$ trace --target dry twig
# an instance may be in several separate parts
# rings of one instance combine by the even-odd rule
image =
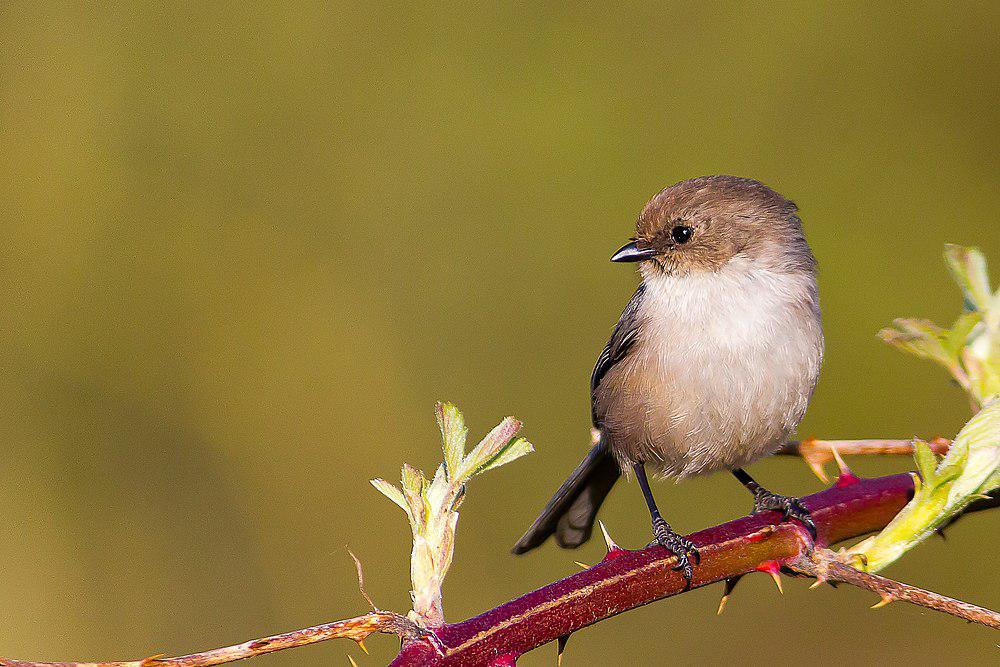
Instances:
[[[0,658],[0,667],[206,667],[228,663],[285,649],[309,645],[336,638],[348,638],[362,644],[363,640],[374,633],[395,634],[405,641],[415,640],[426,633],[405,617],[392,612],[376,611],[357,617],[252,640],[236,645],[178,657],[165,657],[161,654],[138,660],[103,662],[40,662],[13,660]]]

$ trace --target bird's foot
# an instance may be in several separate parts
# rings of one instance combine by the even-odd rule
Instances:
[[[655,540],[650,545],[659,544],[676,555],[677,563],[672,569],[682,571],[686,583],[685,588],[690,587],[693,574],[693,568],[691,562],[692,556],[696,565],[700,563],[700,555],[694,544],[688,539],[675,532],[666,521],[659,516],[655,516],[652,521],[652,528]]]
[[[754,514],[766,511],[781,511],[786,519],[794,519],[800,522],[809,532],[814,540],[817,536],[816,527],[809,511],[798,498],[776,494],[761,488],[755,494]]]

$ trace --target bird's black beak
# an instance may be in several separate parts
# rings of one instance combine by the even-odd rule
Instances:
[[[614,254],[611,258],[611,262],[639,262],[651,258],[656,254],[656,250],[651,248],[639,249],[634,241],[623,246],[618,250]]]

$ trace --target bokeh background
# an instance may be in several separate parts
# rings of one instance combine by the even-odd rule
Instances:
[[[261,7],[156,3],[94,5],[4,2],[2,16],[0,311],[0,655],[39,659],[130,658],[203,649],[363,612],[347,544],[363,559],[370,593],[382,607],[406,611],[408,537],[403,515],[367,485],[372,476],[395,477],[403,460],[430,468],[438,459],[433,401],[457,401],[477,435],[508,413],[522,418],[538,453],[477,481],[463,509],[456,562],[446,586],[446,614],[456,621],[575,570],[572,560],[598,560],[601,546],[512,557],[507,550],[588,444],[590,368],[637,279],[631,269],[608,263],[647,198],[667,184],[703,173],[756,176],[798,201],[821,271],[827,342],[826,368],[801,433],[829,438],[952,435],[969,416],[968,403],[938,369],[885,347],[874,334],[895,316],[925,316],[949,324],[961,305],[940,258],[944,242],[980,245],[1000,272],[998,3],[783,3],[777,6],[689,3],[590,8],[562,3],[472,7],[327,2]],[[903,605],[872,613],[870,594],[788,581],[782,598],[764,574],[742,582],[725,615],[715,616],[721,585],[637,610],[576,634],[567,648],[570,665],[740,662],[744,664],[995,664],[1000,655],[992,632]],[[903,559],[888,574],[995,608],[1000,605],[998,516],[980,513]],[[672,524],[687,532],[746,512],[750,498],[731,478],[717,476],[656,490]],[[261,667],[385,662],[396,642],[385,637],[366,658],[351,643],[330,643],[261,658]],[[602,517],[623,545],[645,542],[649,522],[634,487],[614,493]],[[800,461],[765,460],[752,469],[761,482],[786,492],[808,493],[821,487]],[[867,475],[903,470],[907,459],[851,462]],[[555,649],[548,646],[524,658],[525,665],[552,665]]]

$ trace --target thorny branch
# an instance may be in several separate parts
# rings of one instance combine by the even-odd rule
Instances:
[[[355,618],[249,641],[238,645],[180,657],[155,656],[141,660],[102,663],[36,662],[0,659],[0,667],[207,667],[339,637],[349,638],[360,643],[372,633],[396,634],[404,643],[392,666],[511,665],[521,654],[549,642],[563,639],[574,631],[633,608],[687,591],[682,575],[671,569],[675,558],[659,546],[629,552],[609,541],[609,552],[599,564],[541,588],[470,619],[427,631],[400,615],[377,610]],[[862,586],[884,597],[917,603],[973,620],[993,618],[996,613],[873,575],[864,574],[832,559],[814,560],[812,554],[833,553],[814,549],[806,530],[789,522],[774,524],[780,517],[772,512],[739,519],[690,535],[703,556],[690,587],[694,588],[725,580],[728,594],[738,577],[757,570],[775,576],[782,569]],[[818,545],[822,547],[883,528],[913,494],[913,476],[906,474],[863,480],[847,473],[831,488],[803,499],[818,525]]]
[[[1000,629],[1000,614],[994,611],[877,575],[860,571],[841,561],[835,553],[827,549],[817,548],[799,558],[789,562],[788,567],[795,572],[817,578],[817,584],[828,582],[842,582],[868,590],[879,595],[882,600],[872,607],[879,608],[895,601],[904,601],[920,606],[942,612],[996,629]]]
[[[354,640],[363,646],[363,640],[374,633],[395,634],[405,641],[417,639],[427,633],[407,618],[392,612],[374,611],[361,616],[252,640],[239,644],[184,656],[168,657],[157,655],[138,660],[91,663],[77,662],[40,662],[0,659],[0,666],[5,667],[206,667],[228,663],[285,649],[309,645],[336,638],[346,638]]]

